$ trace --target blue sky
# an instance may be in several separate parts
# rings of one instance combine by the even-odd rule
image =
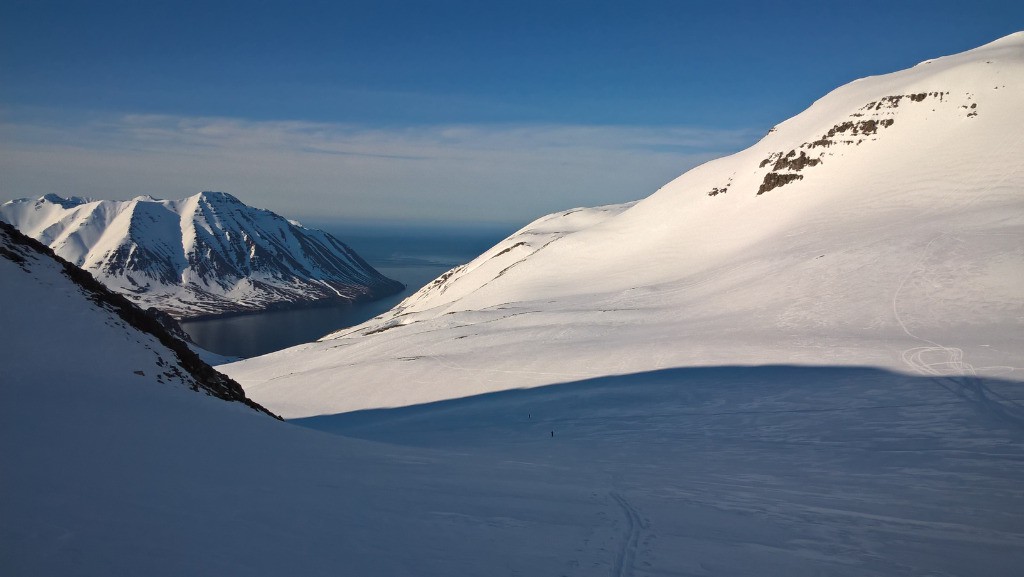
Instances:
[[[1024,28],[1024,2],[613,2],[535,1],[197,2],[62,2],[3,0],[0,13],[0,199],[55,193],[124,199],[142,193],[177,198],[205,189],[227,190],[252,204],[297,217],[389,220],[522,222],[553,210],[641,198],[695,164],[749,146],[771,126],[795,114],[828,91],[855,78],[898,70],[929,58],[960,52]]]

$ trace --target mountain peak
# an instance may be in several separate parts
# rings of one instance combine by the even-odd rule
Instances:
[[[203,191],[195,195],[201,200],[205,200],[209,202],[225,202],[243,204],[238,198],[228,193],[219,191]]]
[[[40,202],[47,202],[59,205],[66,209],[85,204],[92,201],[91,199],[83,197],[73,196],[65,198],[53,193],[49,193],[44,195],[37,200]]]

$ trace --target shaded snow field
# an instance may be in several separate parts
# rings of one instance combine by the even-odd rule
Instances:
[[[929,379],[872,369],[787,367],[678,368],[401,408],[300,419],[304,426],[398,445],[455,451],[454,460],[477,465],[502,478],[502,486],[521,483],[522,493],[510,501],[489,502],[490,479],[479,485],[464,472],[466,502],[440,516],[454,527],[468,526],[505,544],[519,557],[506,566],[496,558],[490,574],[562,575],[1017,575],[1024,557],[1024,383],[978,379]]]
[[[856,368],[724,367],[671,370],[487,395],[417,407],[311,418],[298,424],[342,434],[347,438],[310,431],[180,391],[124,390],[98,406],[93,393],[55,403],[50,390],[21,395],[37,410],[3,415],[5,472],[3,520],[2,565],[14,575],[192,574],[431,575],[1017,575],[1024,560],[1024,433],[1021,426],[1024,384],[991,380],[938,380]]]

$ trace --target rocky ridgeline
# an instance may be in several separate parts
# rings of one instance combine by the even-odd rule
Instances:
[[[935,91],[917,93],[892,95],[868,102],[844,120],[832,126],[818,139],[803,143],[796,149],[772,153],[760,162],[758,168],[771,167],[764,175],[756,195],[760,195],[804,178],[802,171],[823,164],[825,157],[835,154],[830,150],[834,147],[858,146],[864,142],[876,140],[882,131],[896,125],[895,111],[903,105],[933,102],[948,105],[950,93]],[[974,94],[964,93],[965,102],[958,107],[966,112],[966,117],[973,118],[978,115],[977,102],[972,102]],[[714,187],[706,193],[709,197],[727,193],[732,183],[731,177],[728,183]],[[774,127],[768,134],[776,132]]]
[[[126,325],[155,337],[160,343],[174,354],[174,359],[159,358],[157,363],[164,372],[154,375],[147,375],[140,371],[136,371],[140,376],[153,378],[160,383],[173,380],[189,383],[192,390],[228,401],[239,402],[257,411],[279,418],[259,404],[248,398],[240,385],[232,379],[217,371],[198,357],[176,333],[183,334],[172,319],[166,315],[157,316],[136,306],[123,296],[108,289],[87,272],[59,257],[49,247],[21,233],[11,225],[0,221],[0,256],[13,262],[27,273],[32,273],[29,259],[53,259],[64,275],[80,288],[87,298],[99,307],[117,315]]]

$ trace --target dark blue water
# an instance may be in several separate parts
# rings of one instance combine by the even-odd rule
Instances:
[[[381,273],[406,285],[406,289],[398,294],[374,302],[250,314],[210,320],[182,322],[182,327],[200,347],[222,355],[247,358],[312,341],[337,330],[359,324],[390,309],[420,288],[455,266],[468,262],[514,231],[511,227],[446,228],[376,227],[332,226],[328,223],[316,226],[332,233],[355,250]]]

